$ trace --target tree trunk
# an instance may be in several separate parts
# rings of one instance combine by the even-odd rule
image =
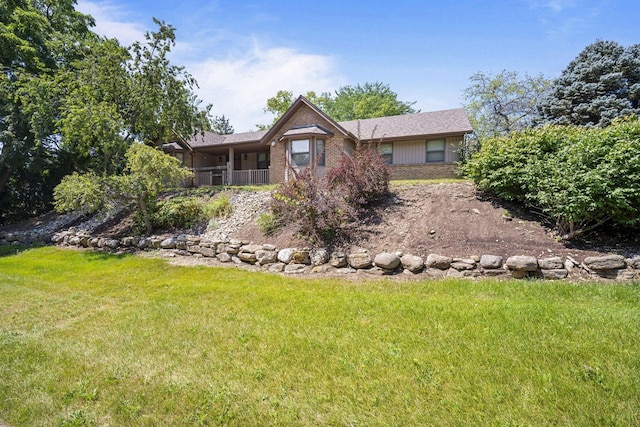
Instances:
[[[4,190],[11,175],[12,171],[11,167],[9,166],[4,166],[1,171],[0,174],[0,192],[1,194]]]
[[[144,221],[146,229],[148,234],[152,234],[153,230],[148,209],[146,204],[144,195],[140,196],[139,197],[138,202]]]

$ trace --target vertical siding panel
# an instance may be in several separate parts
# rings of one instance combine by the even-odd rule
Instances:
[[[393,164],[417,164],[426,162],[426,148],[424,140],[415,140],[411,141],[396,141],[393,145]]]
[[[446,137],[445,161],[448,162],[456,162],[459,160],[458,151],[462,137]]]

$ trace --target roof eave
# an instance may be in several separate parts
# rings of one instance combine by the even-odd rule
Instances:
[[[261,139],[261,143],[266,143],[270,141],[280,129],[284,123],[290,119],[302,103],[306,105],[337,129],[341,133],[345,136],[349,137],[353,137],[353,135],[345,129],[334,120],[308,100],[304,96],[300,95],[289,108]]]
[[[364,142],[379,141],[386,141],[407,140],[418,139],[437,138],[448,137],[467,134],[473,131],[472,129],[467,129],[465,130],[451,131],[445,132],[420,134],[406,135],[388,136],[384,136],[377,138],[364,138],[360,140]]]

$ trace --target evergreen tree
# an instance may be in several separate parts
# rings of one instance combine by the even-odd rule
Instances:
[[[539,108],[543,123],[572,124],[582,126],[608,126],[615,117],[640,114],[640,43],[626,48],[615,42],[599,40],[584,49],[568,66],[559,78],[554,81],[549,95],[540,103]]]
[[[221,116],[217,116],[213,119],[212,128],[213,133],[221,135],[228,135],[234,133],[234,129],[231,125],[228,118],[223,115]]]

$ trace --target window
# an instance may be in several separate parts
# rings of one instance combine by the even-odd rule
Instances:
[[[175,158],[176,158],[182,163],[180,164],[184,164],[184,156],[182,152],[175,152],[174,154]]]
[[[432,140],[427,142],[426,155],[426,162],[445,162],[445,140]]]
[[[295,140],[291,141],[291,161],[294,166],[307,166],[310,161],[309,139],[302,140]]]
[[[257,169],[268,169],[270,160],[269,157],[269,153],[260,152],[258,153],[257,154]]]
[[[381,156],[384,160],[386,164],[392,164],[393,156],[393,144],[389,143],[384,143],[379,145],[378,151]]]
[[[315,154],[316,156],[316,161],[318,166],[325,166],[325,140],[323,139],[316,139],[316,146],[315,144],[316,150]]]

